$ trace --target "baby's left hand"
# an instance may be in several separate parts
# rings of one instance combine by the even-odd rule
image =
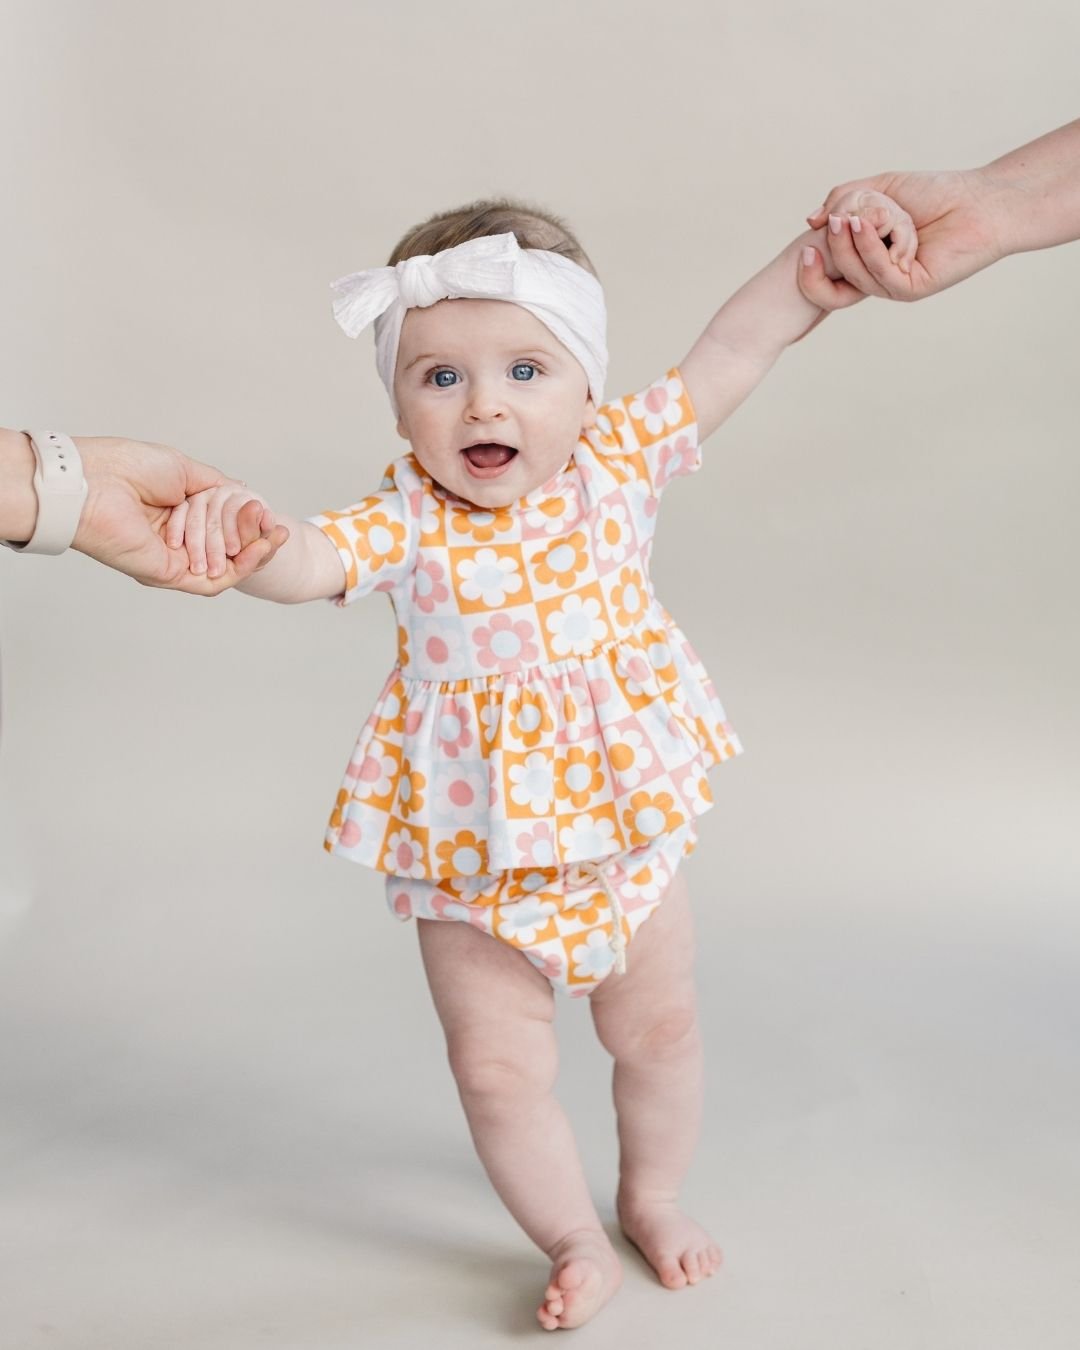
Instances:
[[[868,296],[895,297],[898,279],[907,287],[918,246],[918,236],[911,216],[892,198],[871,189],[854,189],[838,198],[832,205],[827,227],[820,232],[820,256],[815,249],[813,262],[799,266],[799,285],[806,297],[825,310],[844,308]],[[891,282],[888,288],[880,282],[887,273]]]
[[[905,273],[909,273],[917,251],[918,237],[912,218],[898,203],[884,194],[873,190],[857,189],[841,197],[832,210],[828,227],[828,243],[842,234],[845,222],[856,233],[855,221],[859,222],[861,228],[868,227],[883,242],[887,241],[888,258]],[[833,225],[838,221],[841,226],[838,230]]]

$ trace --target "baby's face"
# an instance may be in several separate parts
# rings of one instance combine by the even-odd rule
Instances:
[[[399,413],[398,429],[427,473],[454,495],[486,508],[509,505],[549,480],[568,460],[583,430],[595,424],[596,416],[583,367],[534,315],[512,302],[456,298],[407,311],[401,331],[394,387]]]

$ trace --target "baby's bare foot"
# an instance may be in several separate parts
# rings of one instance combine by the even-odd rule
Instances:
[[[624,1198],[620,1195],[617,1206],[622,1232],[641,1252],[666,1288],[679,1289],[712,1275],[721,1264],[722,1254],[709,1235],[699,1224],[681,1212],[675,1201],[665,1201]]]
[[[618,1257],[607,1236],[601,1229],[585,1229],[568,1234],[548,1252],[553,1262],[550,1281],[536,1315],[540,1323],[547,1330],[578,1327],[591,1318],[610,1298],[621,1284],[622,1272]]]

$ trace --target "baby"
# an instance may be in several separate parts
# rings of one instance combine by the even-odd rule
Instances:
[[[652,591],[648,570],[659,504],[670,482],[699,468],[701,444],[749,394],[784,350],[824,317],[796,284],[803,248],[817,246],[829,270],[828,231],[806,232],[721,307],[683,361],[637,393],[607,401],[604,295],[586,253],[561,220],[505,199],[435,216],[406,234],[385,266],[335,282],[335,315],[352,337],[374,320],[377,363],[409,451],[389,465],[377,492],[301,523],[278,515],[290,538],[242,591],[281,603],[333,597],[343,606],[375,589],[389,594],[398,621],[398,659],[356,744],[328,826],[327,850],[385,873],[389,908],[401,921],[416,917],[422,958],[472,1138],[490,1180],[516,1220],[552,1263],[536,1316],[546,1330],[578,1326],[593,1316],[621,1284],[620,1260],[595,1210],[568,1120],[552,1091],[556,1075],[555,991],[588,998],[598,1037],[612,1056],[621,1166],[616,1208],[622,1230],[670,1290],[694,1284],[717,1269],[722,1255],[710,1234],[679,1208],[679,1194],[702,1124],[703,1058],[696,1006],[691,912],[680,860],[696,844],[695,820],[711,805],[708,770],[740,753],[740,744],[698,655]],[[187,548],[192,570],[216,576],[250,538],[245,502],[265,500],[237,483],[192,497],[172,514],[166,542]],[[889,199],[864,193],[838,209],[861,212],[879,255],[908,270],[918,245],[910,219]]]

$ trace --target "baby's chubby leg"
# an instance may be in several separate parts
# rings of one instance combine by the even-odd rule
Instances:
[[[628,953],[627,972],[609,975],[590,996],[591,1008],[598,1036],[615,1060],[613,1083],[620,1147],[620,1178],[617,1207],[623,1232],[643,1253],[666,1288],[681,1288],[715,1272],[722,1255],[708,1233],[678,1208],[678,1194],[700,1134],[703,1099],[703,1053],[697,1014],[693,967],[694,949],[690,904],[682,873],[678,871],[662,901],[636,932]]]
[[[417,919],[425,971],[447,1040],[449,1059],[477,1152],[498,1194],[526,1233],[552,1260],[551,1278],[536,1316],[545,1330],[577,1326],[589,1319],[611,1297],[621,1283],[621,1266],[593,1204],[568,1119],[552,1093],[557,1071],[553,991],[547,979],[520,952],[465,922]]]

